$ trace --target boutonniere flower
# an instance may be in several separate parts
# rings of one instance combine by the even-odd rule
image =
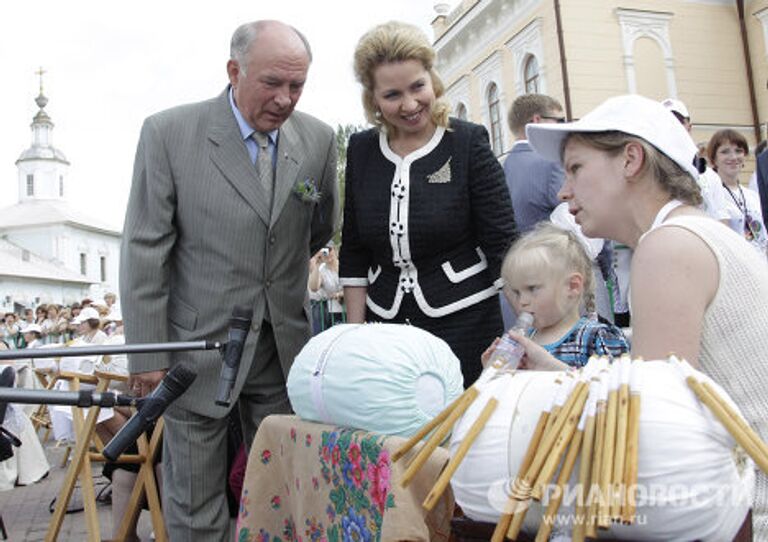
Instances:
[[[317,184],[313,178],[307,178],[302,181],[298,181],[294,187],[293,192],[301,201],[309,203],[318,203],[321,197],[321,193],[318,188]]]
[[[451,182],[451,172],[450,167],[451,157],[446,162],[440,169],[433,173],[427,176],[427,182],[430,183],[442,184]]]

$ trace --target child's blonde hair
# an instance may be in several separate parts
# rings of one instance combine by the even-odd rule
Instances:
[[[533,230],[517,240],[506,253],[501,268],[501,275],[504,280],[506,291],[511,277],[530,271],[554,278],[564,278],[568,273],[578,272],[583,278],[583,288],[582,299],[586,312],[591,315],[595,312],[595,299],[594,278],[591,259],[574,233],[547,222],[541,222]]]

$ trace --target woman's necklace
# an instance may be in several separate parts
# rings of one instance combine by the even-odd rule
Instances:
[[[741,202],[736,196],[730,188],[726,183],[722,182],[723,187],[725,188],[739,209],[746,218],[747,216],[747,211],[746,198],[740,185],[737,184]]]

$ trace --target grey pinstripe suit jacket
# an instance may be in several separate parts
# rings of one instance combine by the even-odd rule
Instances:
[[[538,222],[549,219],[550,214],[559,203],[557,194],[563,183],[564,173],[559,164],[546,160],[534,151],[528,142],[520,142],[515,144],[505,161],[504,166],[505,175],[512,200],[516,223],[518,230],[521,235],[531,230]]]
[[[267,304],[284,373],[309,337],[307,290],[308,258],[330,239],[337,225],[338,209],[335,138],[331,127],[305,114],[294,112],[280,129],[277,151],[273,213],[260,192],[256,169],[250,161],[228,101],[228,88],[220,96],[204,102],[177,107],[149,117],[144,123],[138,146],[121,250],[121,293],[127,343],[201,340],[225,340],[231,310],[237,304],[253,307],[254,315],[234,391],[236,398],[252,363],[259,332]],[[177,405],[205,416],[222,417],[227,411],[213,403],[222,359],[216,351],[190,353],[133,355],[129,361],[131,373],[168,368],[181,361],[188,361],[199,376]],[[299,196],[294,188],[305,181],[317,186],[321,196],[315,202]]]

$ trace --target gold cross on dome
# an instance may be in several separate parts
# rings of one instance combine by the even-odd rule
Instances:
[[[42,68],[44,67],[40,66],[38,70],[34,73],[39,76],[39,80],[40,94],[43,94],[43,75],[48,72]]]

